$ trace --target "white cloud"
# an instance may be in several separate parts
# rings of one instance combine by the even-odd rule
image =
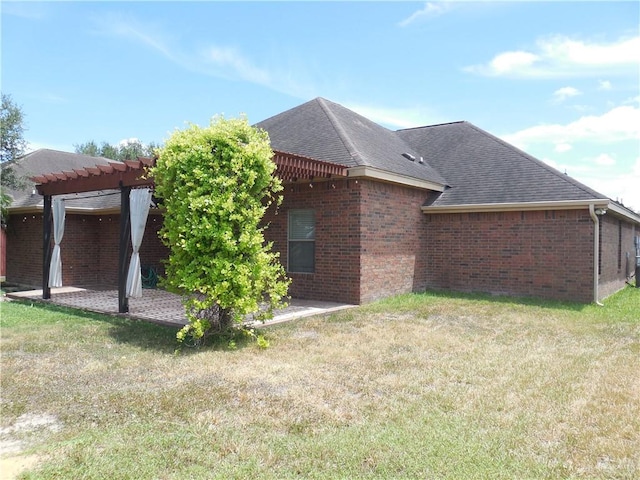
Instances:
[[[239,77],[239,78],[250,82],[267,86],[273,83],[273,78],[269,71],[258,67],[245,57],[241,52],[234,48],[222,46],[210,46],[201,53],[201,57],[204,63],[202,67],[215,74],[222,76]]]
[[[615,165],[616,161],[615,159],[608,154],[605,153],[600,155],[594,159],[594,163],[600,166],[611,166]]]
[[[508,51],[497,54],[493,59],[486,64],[467,66],[464,71],[489,76],[507,76],[519,78],[547,78],[570,77],[601,74],[605,72],[609,75],[627,72],[635,72],[640,64],[640,36],[629,38],[621,38],[614,42],[608,43],[597,43],[571,39],[563,36],[553,36],[539,39],[533,49],[527,50]]]
[[[562,87],[554,92],[553,95],[554,99],[558,102],[562,102],[568,98],[580,95],[583,93],[577,89],[573,87]]]
[[[131,138],[123,139],[119,141],[117,145],[120,147],[126,147],[130,145],[142,144],[142,143],[138,138],[134,137]]]
[[[541,125],[525,129],[502,137],[506,141],[526,151],[536,150],[543,161],[560,171],[564,172],[597,191],[613,199],[623,199],[625,205],[640,212],[640,160],[637,146],[640,139],[640,106],[623,105],[614,108],[600,115],[584,116],[566,124]],[[553,159],[547,158],[552,151],[564,154]]]
[[[502,137],[505,141],[526,150],[527,146],[536,143],[552,143],[557,144],[574,142],[579,140],[600,143],[606,143],[627,140],[640,139],[640,108],[626,105],[617,107],[599,116],[594,115],[584,116],[575,121],[565,125],[559,124],[540,125],[528,128]]]
[[[310,83],[302,81],[298,75],[299,68],[284,69],[280,67],[259,65],[238,49],[230,46],[213,44],[197,50],[192,50],[180,46],[177,38],[173,37],[157,25],[145,24],[134,19],[113,15],[96,20],[100,33],[132,40],[156,51],[170,61],[187,70],[213,77],[250,82],[280,92],[301,98],[308,98],[315,95],[316,90]]]
[[[567,143],[558,143],[560,144],[556,144],[554,150],[559,153],[563,153],[569,151],[573,148],[572,145],[571,145]]]
[[[49,6],[41,2],[2,2],[2,15],[10,15],[30,20],[41,20],[47,18],[49,11]]]
[[[600,80],[598,83],[598,89],[607,91],[612,89],[612,85],[610,81],[606,80]]]
[[[124,16],[113,14],[98,18],[95,21],[98,28],[98,33],[102,34],[130,39],[140,43],[160,53],[168,59],[175,62],[179,62],[179,56],[176,55],[169,46],[172,40],[160,27],[149,24],[143,24],[132,18],[125,18]]]
[[[601,165],[576,177],[580,181],[590,186],[597,191],[601,192],[609,197],[622,203],[627,207],[635,211],[640,213],[640,190],[638,186],[640,183],[640,157],[638,157],[632,165],[630,170],[622,173],[616,172],[611,169],[603,169]]]
[[[437,117],[434,113],[429,111],[428,109],[416,107],[412,108],[387,108],[376,106],[357,104],[345,102],[344,106],[375,122],[392,129],[403,128],[410,128],[414,127],[441,123],[442,119]]]
[[[630,169],[626,167],[622,170],[614,169],[612,165],[601,165],[597,162],[609,162],[613,160],[608,154],[601,154],[596,157],[582,158],[573,164],[559,163],[549,158],[541,158],[544,162],[561,172],[566,173],[577,180],[611,199],[620,201],[627,207],[640,213],[640,191],[637,187],[640,181],[640,157],[636,158]]]
[[[539,56],[528,52],[520,51],[516,51],[514,52],[507,52],[497,55],[490,63],[490,69],[497,75],[508,74],[512,71],[516,71],[530,68],[536,61],[540,60]]]
[[[29,98],[36,100],[36,101],[51,104],[63,104],[69,102],[68,98],[54,93],[43,91],[33,91],[25,95]]]
[[[438,2],[427,2],[423,8],[415,12],[405,19],[399,22],[398,21],[398,26],[403,27],[407,26],[412,23],[424,18],[442,15],[451,9],[453,7],[449,2],[442,1]]]

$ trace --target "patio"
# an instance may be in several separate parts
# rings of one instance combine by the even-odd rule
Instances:
[[[51,288],[51,299],[42,299],[42,290],[35,290],[7,293],[8,299],[29,300],[69,307],[103,314],[124,316],[133,319],[150,322],[173,327],[180,327],[188,323],[179,296],[160,289],[145,289],[142,298],[129,298],[129,312],[125,314],[118,313],[118,290],[96,290],[74,287]],[[314,315],[329,313],[356,306],[347,304],[296,299],[291,299],[289,307],[274,312],[274,318],[261,325],[270,325]]]

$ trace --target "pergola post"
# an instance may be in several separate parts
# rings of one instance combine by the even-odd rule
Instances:
[[[43,266],[42,289],[42,299],[50,299],[51,293],[49,282],[49,277],[52,254],[51,246],[52,224],[52,195],[44,195],[43,218]]]
[[[127,266],[127,257],[130,233],[130,198],[131,186],[121,186],[120,230],[119,245],[118,280],[118,291],[119,313],[128,313],[129,309],[128,300],[126,296]]]

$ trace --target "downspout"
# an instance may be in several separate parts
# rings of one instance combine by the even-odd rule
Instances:
[[[593,264],[594,273],[593,274],[593,293],[595,305],[604,306],[599,300],[599,252],[599,218],[595,211],[595,207],[593,203],[589,203],[589,212],[594,224],[594,241]]]

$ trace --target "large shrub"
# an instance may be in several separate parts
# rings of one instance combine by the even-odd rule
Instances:
[[[183,340],[188,334],[198,340],[210,332],[223,332],[240,322],[250,312],[267,319],[287,294],[289,282],[275,252],[271,251],[272,244],[265,243],[261,221],[267,209],[273,202],[280,203],[282,187],[279,179],[274,176],[275,169],[268,134],[249,125],[246,119],[229,119],[215,117],[207,129],[192,125],[185,129],[175,131],[159,151],[156,165],[152,172],[155,180],[156,192],[166,210],[161,237],[171,251],[166,267],[166,284],[171,291],[182,293],[189,323],[177,336]]]

